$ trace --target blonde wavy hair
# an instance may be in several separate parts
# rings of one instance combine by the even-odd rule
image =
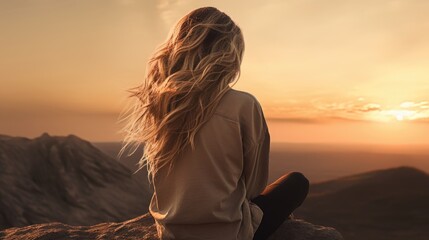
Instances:
[[[214,112],[222,96],[230,88],[229,84],[236,82],[240,75],[240,68],[244,50],[244,40],[241,30],[228,15],[213,7],[203,7],[192,11],[179,20],[170,33],[166,42],[159,46],[147,65],[145,78],[142,84],[128,90],[130,98],[134,98],[135,102],[120,116],[120,120],[128,122],[122,130],[125,134],[122,147],[118,155],[122,155],[126,148],[132,147],[129,155],[134,153],[142,142],[144,147],[143,154],[139,161],[139,167],[137,171],[146,166],[150,176],[154,177],[161,167],[169,166],[169,171],[186,147],[190,146],[195,149],[194,137],[198,131]]]

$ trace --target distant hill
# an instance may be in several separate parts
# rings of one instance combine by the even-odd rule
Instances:
[[[114,159],[101,151],[90,143],[72,135],[64,137],[50,136],[46,133],[33,139],[0,135],[0,229],[17,226],[19,227],[37,223],[44,223],[56,221],[72,225],[91,225],[103,222],[122,221],[138,216],[147,212],[150,196],[147,195],[148,190],[145,185],[140,183],[133,178],[131,171]]]
[[[364,239],[369,240],[384,240],[409,239],[418,240],[428,239],[429,233],[429,175],[417,169],[409,167],[401,167],[384,170],[378,170],[311,185],[309,197],[296,213],[297,217],[302,217],[314,223],[336,227],[343,234],[345,239],[352,240]]]

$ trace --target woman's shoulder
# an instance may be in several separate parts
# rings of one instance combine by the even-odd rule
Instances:
[[[229,104],[233,103],[231,102],[236,102],[240,104],[248,104],[259,103],[258,99],[255,96],[248,92],[243,91],[230,88],[226,93],[223,100]]]
[[[222,98],[216,112],[221,115],[229,117],[233,119],[239,119],[241,115],[246,115],[253,111],[256,106],[256,109],[261,110],[260,104],[257,98],[253,94],[243,91],[230,88],[225,94]]]

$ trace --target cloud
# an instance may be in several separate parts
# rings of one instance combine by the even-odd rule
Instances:
[[[358,108],[357,110],[362,112],[366,112],[379,111],[381,110],[381,105],[373,103],[370,103],[363,106],[359,107]]]
[[[428,109],[429,107],[429,102],[427,101],[418,102],[414,102],[408,101],[409,102],[404,102],[400,104],[401,109],[402,108],[409,109],[416,109],[414,108],[423,109]]]
[[[429,122],[429,101],[419,101],[421,102],[407,101],[397,105],[382,105],[378,103],[371,102],[367,102],[362,98],[352,100],[343,99],[343,101],[329,101],[325,99],[316,99],[306,103],[302,101],[291,101],[282,103],[282,107],[274,107],[268,108],[274,117],[268,118],[272,121],[278,121],[302,123],[323,123],[337,121],[351,121],[384,122],[393,120],[404,121],[410,121]]]

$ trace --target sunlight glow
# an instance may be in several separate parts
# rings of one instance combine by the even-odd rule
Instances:
[[[394,109],[390,110],[382,111],[381,114],[383,115],[391,118],[392,117],[398,121],[409,120],[413,120],[416,113],[416,111],[408,110],[401,110]]]
[[[410,101],[405,101],[400,104],[396,106],[384,106],[380,104],[370,103],[366,104],[359,108],[363,114],[362,119],[379,122],[389,122],[396,121],[394,122],[411,121],[424,121],[429,120],[429,102],[427,101],[416,102]]]

